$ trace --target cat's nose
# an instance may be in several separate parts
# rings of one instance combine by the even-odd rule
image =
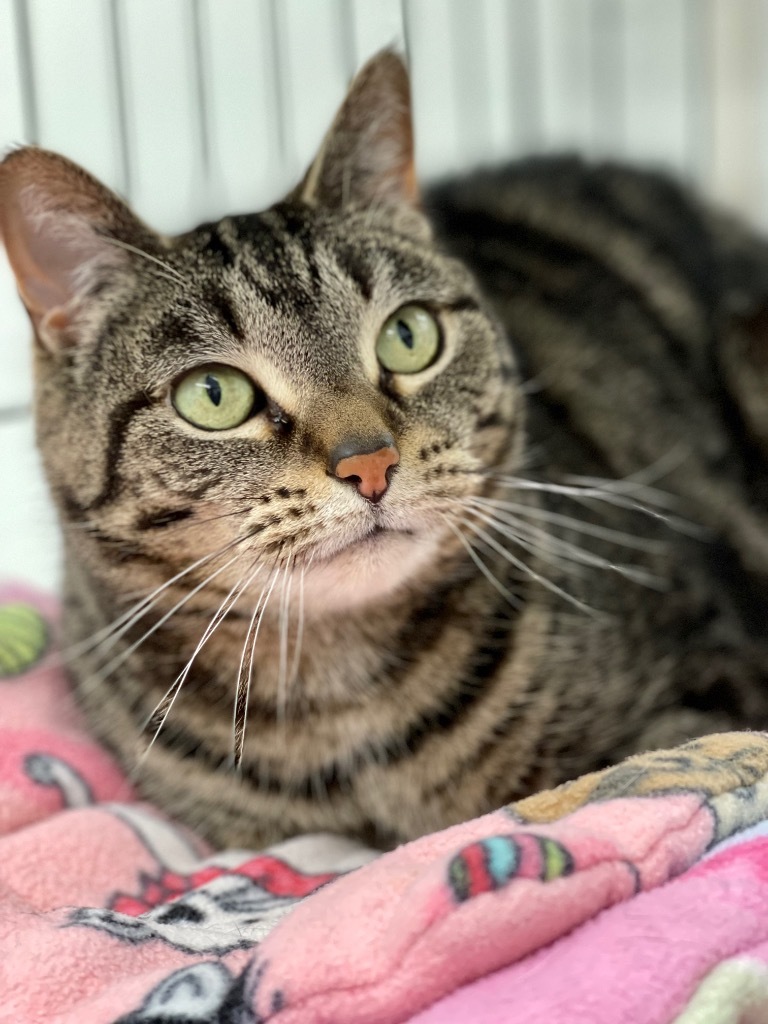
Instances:
[[[330,454],[329,463],[330,472],[339,479],[354,485],[362,496],[374,503],[379,502],[388,489],[392,469],[398,464],[400,459],[399,452],[391,435],[386,434],[368,442],[357,439],[349,439],[337,445]]]

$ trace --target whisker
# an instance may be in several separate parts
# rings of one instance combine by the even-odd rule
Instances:
[[[595,490],[625,495],[665,509],[679,508],[681,503],[680,499],[672,494],[636,481],[629,477],[617,480],[605,479],[596,477],[568,474],[563,477],[563,483],[591,490]]]
[[[521,528],[517,528],[518,524],[508,525],[510,520],[504,521],[483,511],[473,507],[467,501],[465,510],[488,524],[495,530],[512,541],[522,549],[532,554],[563,572],[573,571],[573,566],[568,559],[564,554],[556,554],[556,538],[541,531],[535,532],[535,528],[529,532],[524,529],[525,524],[520,524]],[[571,563],[577,559],[570,559]]]
[[[471,521],[462,517],[460,521],[470,529],[488,545],[512,565],[550,591],[591,616],[596,616],[600,614],[590,606],[576,598],[538,572],[526,563],[512,554],[509,550],[499,543],[484,530]]]
[[[499,533],[514,541],[526,550],[565,571],[570,571],[569,562],[612,571],[639,584],[659,589],[664,587],[664,581],[657,576],[639,567],[615,563],[530,524],[522,523],[511,517],[501,515],[495,516],[474,506],[475,502],[471,499],[465,503],[473,513],[481,518]]]
[[[288,656],[288,640],[289,618],[290,595],[292,584],[292,576],[291,569],[293,556],[289,556],[289,560],[284,570],[279,612],[279,663],[276,706],[276,714],[278,721],[285,721],[286,699]]]
[[[561,557],[557,561],[574,562],[615,571],[628,575],[637,574],[643,577],[643,582],[658,579],[641,567],[616,563],[596,553],[581,547],[537,525],[525,522],[514,515],[494,507],[488,508],[486,502],[481,499],[464,499],[463,504],[473,509],[478,516],[481,510],[486,521],[500,524],[507,531],[510,538],[531,544],[544,554],[556,554]]]
[[[498,475],[492,477],[499,485],[514,488],[522,491],[529,490],[555,494],[570,497],[582,503],[592,499],[617,507],[641,513],[651,518],[661,521],[678,532],[694,536],[706,535],[707,531],[703,528],[680,517],[670,515],[615,490],[594,486],[585,487],[569,484],[564,484],[545,481],[536,481],[518,477]]]
[[[620,488],[625,487],[645,488],[648,484],[663,478],[683,464],[690,454],[689,447],[681,441],[652,463],[645,467],[624,477],[614,479],[574,475],[570,475],[564,478],[568,482],[581,482],[591,485]],[[676,496],[654,488],[648,487],[649,495],[659,496],[659,503],[679,504],[679,500]]]
[[[262,591],[250,620],[238,671],[235,699],[233,727],[233,751],[232,762],[235,770],[239,770],[242,762],[247,723],[248,707],[253,673],[255,649],[263,616],[275,585],[279,577],[281,568],[276,557],[272,575]],[[246,657],[248,660],[248,668],[246,673],[245,668]]]
[[[298,617],[296,637],[294,643],[294,649],[292,661],[288,676],[288,685],[291,685],[297,676],[303,643],[304,622],[305,608],[304,610],[305,593],[304,589],[306,572],[310,567],[314,558],[314,554],[310,557],[310,561],[302,566],[299,581]]]
[[[477,498],[472,499],[474,503],[514,514],[527,516],[531,518],[562,526],[595,538],[618,545],[651,553],[661,554],[668,548],[668,544],[663,541],[646,538],[640,538],[614,528],[606,527],[534,505],[505,501],[501,499]]]
[[[605,492],[573,494],[574,501],[586,508],[595,511],[592,502],[596,501],[642,514],[647,517],[661,522],[667,527],[682,535],[699,540],[705,540],[712,535],[710,530],[704,526],[678,516],[655,510],[644,503],[613,491]]]
[[[92,678],[94,682],[102,682],[151,636],[159,629],[185,604],[197,593],[210,583],[214,579],[237,561],[239,556],[235,554],[222,566],[212,573],[183,597],[139,638],[122,651],[101,668]],[[118,641],[114,640],[109,649]]]
[[[521,606],[521,599],[502,583],[481,559],[475,548],[458,527],[447,515],[441,514],[448,526],[457,537],[477,567],[496,590],[505,597],[511,606],[518,610]]]
[[[187,663],[150,714],[141,729],[142,733],[157,722],[155,731],[150,741],[139,759],[138,768],[142,765],[158,738],[198,654],[245,590],[261,570],[262,566],[256,564],[256,559],[249,567],[252,571],[246,578],[240,577],[223,600],[203,633]]]
[[[65,662],[104,645],[102,653],[106,653],[145,614],[154,606],[162,593],[191,572],[222,555],[248,538],[242,537],[229,542],[214,552],[203,556],[141,599],[119,617],[84,640],[72,645],[61,652],[61,659]],[[197,587],[189,593],[186,598],[175,606],[171,613],[177,610],[188,598],[193,596],[202,587]],[[214,576],[209,576],[201,586],[210,581]],[[114,640],[108,646],[104,646],[109,639]]]
[[[228,561],[214,572],[205,580],[170,609],[163,616],[155,625],[114,658],[93,677],[95,681],[101,682],[124,663],[129,656],[167,622],[172,615],[196,593],[206,587],[218,574],[238,560],[238,555],[233,555]],[[152,717],[152,714],[141,728],[142,733]]]
[[[104,240],[110,244],[123,249],[141,257],[161,268],[162,275],[168,279],[184,285],[186,284],[184,277],[176,269],[165,263],[160,259],[135,246],[117,238],[104,236]]]

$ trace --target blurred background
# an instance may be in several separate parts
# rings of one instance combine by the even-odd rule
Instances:
[[[271,203],[298,180],[324,133],[355,69],[380,47],[394,45],[406,51],[412,68],[418,165],[423,180],[532,153],[577,150],[592,158],[610,157],[665,167],[768,231],[768,0],[4,0],[0,0],[0,149],[29,142],[60,151],[79,162],[131,201],[140,216],[169,233],[227,212],[243,212]],[[59,554],[54,518],[36,463],[30,418],[29,329],[0,248],[0,579],[12,576],[55,588]]]

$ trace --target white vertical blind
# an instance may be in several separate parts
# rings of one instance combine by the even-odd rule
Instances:
[[[114,76],[112,71],[107,16],[109,9],[101,0],[80,0],[76,3],[63,4],[56,0],[27,0],[31,48],[37,132],[48,148],[64,151],[78,162],[86,163],[91,172],[121,188],[123,184],[119,136],[114,130],[117,113]]]
[[[712,153],[711,182],[714,191],[725,201],[760,212],[764,220],[763,204],[768,197],[765,186],[765,168],[758,139],[764,127],[761,116],[766,100],[766,84],[764,68],[766,61],[766,27],[761,16],[766,9],[760,0],[738,0],[736,16],[719,5],[714,5],[712,29],[714,75],[721,87],[712,95],[712,125],[718,144]]]
[[[626,65],[626,118],[625,153],[627,158],[665,164],[687,172],[689,135],[687,122],[686,7],[684,0],[634,0],[625,5],[627,22],[625,43]]]
[[[591,140],[594,110],[591,77],[592,61],[591,0],[540,0],[540,49],[542,89],[542,116],[543,142],[547,149],[576,147],[580,141],[587,143]]]
[[[21,48],[17,41],[17,21],[13,7],[9,2],[0,3],[0,129],[3,137],[9,141],[21,141],[25,136],[24,97],[26,92],[24,85]]]
[[[434,174],[455,169],[460,164],[461,146],[459,126],[459,110],[456,101],[456,77],[458,69],[462,78],[471,80],[476,71],[476,55],[469,47],[461,46],[456,50],[453,45],[451,18],[452,0],[420,0],[404,4],[405,21],[404,26],[408,43],[414,98],[414,122],[418,159],[423,174]],[[422,57],[427,51],[432,55],[428,63]]]
[[[276,193],[281,183],[284,119],[277,115],[280,98],[273,51],[272,5],[264,0],[233,0],[223,4],[216,0],[208,0],[203,8],[200,33],[204,56],[203,74],[208,92],[207,115],[210,190],[207,198],[211,206],[215,202],[219,210],[245,211],[270,200]],[[200,216],[210,216],[216,211],[205,209]]]
[[[304,0],[281,0],[275,6],[279,13],[279,25],[283,46],[283,63],[281,69],[281,85],[284,98],[283,111],[289,129],[285,132],[284,185],[291,186],[300,178],[332,119],[349,79],[352,55],[349,51],[350,26],[343,5],[336,0],[327,0],[323,3],[308,3]],[[306,102],[306,95],[311,94],[311,103]]]
[[[132,202],[147,220],[165,230],[178,230],[197,215],[206,174],[206,150],[204,144],[205,113],[198,88],[193,17],[198,4],[132,0],[119,5],[118,29],[121,41],[123,82],[126,98],[127,132],[130,173],[129,191]]]

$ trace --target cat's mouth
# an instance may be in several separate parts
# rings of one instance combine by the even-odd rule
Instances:
[[[320,545],[308,554],[303,581],[305,600],[304,605],[308,612],[319,614],[358,608],[367,603],[390,594],[417,571],[431,551],[430,545],[419,542],[418,531],[407,527],[389,526],[377,523],[371,525],[364,532],[342,531],[324,546]]]
[[[304,553],[294,566],[300,570],[306,611],[310,614],[324,615],[344,610],[357,610],[369,602],[386,597],[422,571],[425,565],[439,556],[440,539],[435,532],[425,528],[411,509],[400,514],[391,511],[358,523],[341,520],[332,534]]]
[[[373,551],[384,547],[388,541],[415,537],[415,532],[411,529],[385,526],[377,522],[365,533],[360,536],[352,538],[330,551],[318,553],[313,560],[317,563],[331,563],[340,557]]]

